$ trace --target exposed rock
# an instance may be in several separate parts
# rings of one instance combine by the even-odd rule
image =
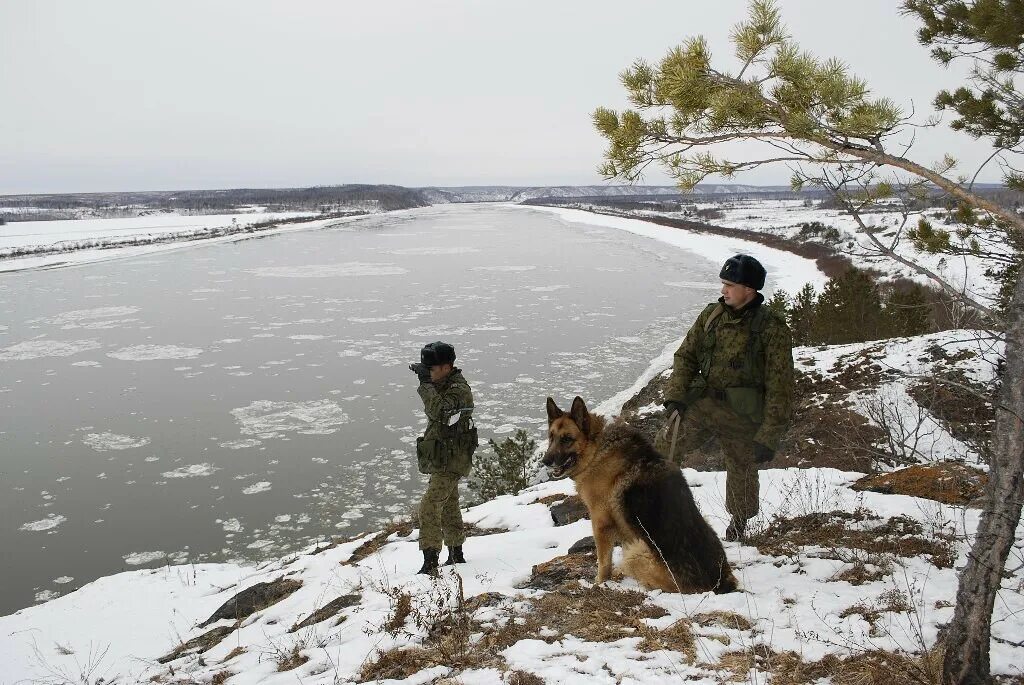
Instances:
[[[343,595],[333,600],[326,605],[316,610],[311,614],[300,622],[294,625],[288,632],[295,632],[300,629],[322,622],[336,615],[344,609],[359,604],[361,599],[361,595],[357,593]]]
[[[549,509],[555,526],[560,526],[567,525],[585,518],[589,518],[589,512],[579,496],[573,495],[566,498],[557,503],[550,506]]]
[[[515,587],[522,589],[527,588],[546,590],[552,590],[569,581],[578,580],[584,580],[591,581],[595,577],[597,568],[596,555],[588,553],[561,556],[533,566],[530,580]]]
[[[302,581],[291,579],[280,578],[274,581],[256,584],[238,593],[222,605],[205,621],[198,626],[204,627],[216,621],[225,619],[237,621],[278,602],[302,587]]]
[[[206,651],[217,645],[228,635],[235,631],[235,626],[220,626],[209,631],[180,645],[166,655],[156,660],[161,664],[170,662],[190,653],[201,653]]]
[[[587,536],[577,541],[568,549],[568,555],[587,553],[596,553],[596,543],[593,536]]]

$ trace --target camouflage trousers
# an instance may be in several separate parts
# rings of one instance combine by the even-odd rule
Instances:
[[[419,511],[420,525],[419,550],[429,549],[440,550],[443,543],[449,547],[461,546],[466,538],[459,503],[459,494],[458,487],[460,476],[454,473],[442,472],[430,475],[427,489],[421,500]]]
[[[674,462],[685,466],[685,455],[694,451],[708,448],[716,438],[723,451],[726,472],[726,509],[734,518],[747,519],[754,517],[759,511],[759,482],[757,465],[753,458],[753,439],[757,432],[758,426],[735,413],[725,402],[705,397],[688,407],[676,431],[675,448],[671,449],[673,422],[669,416],[664,428],[657,434],[655,448],[667,458],[671,457]]]

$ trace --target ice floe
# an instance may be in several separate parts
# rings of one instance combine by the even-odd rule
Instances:
[[[177,479],[184,478],[209,477],[219,469],[208,463],[201,463],[184,466],[170,471],[163,472],[161,475],[165,478],[173,478]]]
[[[49,514],[46,518],[31,522],[24,523],[18,530],[35,532],[51,530],[63,524],[67,520],[66,516],[58,514]]]
[[[406,269],[389,263],[346,262],[346,263],[280,267],[265,267],[246,271],[258,276],[288,278],[321,278],[344,277],[386,276],[403,275],[409,272]]]
[[[256,494],[268,491],[271,489],[272,485],[269,481],[260,481],[243,489],[242,494]]]
[[[44,339],[37,339],[18,343],[6,348],[0,349],[0,361],[17,361],[48,357],[64,357],[99,348],[101,344],[95,340],[83,340],[63,341]]]
[[[160,345],[144,344],[122,348],[114,352],[107,353],[109,357],[127,361],[146,361],[180,359],[192,359],[203,353],[202,348],[191,348],[172,345]]]
[[[105,432],[101,433],[89,433],[82,440],[83,444],[97,451],[122,450],[136,448],[144,446],[150,443],[151,439],[147,437],[143,437],[135,438],[131,436],[117,434],[110,432]]]
[[[263,439],[282,437],[285,432],[294,432],[311,435],[324,435],[336,432],[340,426],[348,422],[349,417],[336,402],[326,399],[302,402],[258,400],[247,406],[231,410],[239,424],[241,433]]]

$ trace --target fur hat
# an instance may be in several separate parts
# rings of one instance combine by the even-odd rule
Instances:
[[[760,291],[764,286],[766,275],[766,271],[759,261],[749,255],[737,254],[726,261],[720,273],[720,279],[746,286]]]
[[[424,346],[421,351],[421,362],[427,366],[437,366],[445,364],[454,364],[456,357],[454,348],[449,344],[441,341],[437,341]]]

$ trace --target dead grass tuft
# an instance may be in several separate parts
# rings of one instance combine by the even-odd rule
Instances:
[[[223,670],[214,674],[211,679],[210,685],[223,685],[228,679],[235,674],[227,670]]]
[[[805,514],[793,518],[777,517],[763,532],[751,535],[748,541],[766,555],[797,557],[800,548],[811,546],[824,549],[817,556],[845,561],[849,561],[849,553],[842,549],[862,550],[875,555],[893,555],[903,557],[927,556],[937,568],[951,568],[956,555],[955,540],[952,534],[941,531],[932,531],[926,536],[923,523],[903,515],[892,517],[885,521],[863,509],[852,512],[838,511]]]
[[[377,652],[376,658],[363,664],[359,676],[360,682],[376,681],[392,679],[397,680],[403,680],[424,669],[439,665],[436,661],[437,653],[420,647],[410,647],[390,650],[386,652]]]
[[[236,646],[221,660],[221,663],[225,663],[238,656],[245,653],[247,651],[244,647]]]
[[[309,657],[301,653],[302,645],[296,644],[289,650],[278,654],[277,659],[277,672],[283,672],[292,670],[304,664],[309,661]]]
[[[708,627],[715,626],[723,628],[744,631],[748,631],[753,629],[753,623],[746,618],[736,613],[728,611],[713,611],[694,615],[692,620],[703,627]]]
[[[382,629],[389,634],[394,636],[403,631],[407,620],[412,612],[412,596],[407,592],[403,591],[398,594],[391,617],[387,620]]]
[[[639,626],[639,631],[645,637],[636,648],[643,652],[648,652],[662,650],[668,650],[680,652],[686,656],[688,661],[692,662],[696,661],[696,643],[690,621],[686,619],[682,619],[663,629],[654,629],[644,625]]]
[[[729,682],[747,681],[751,667],[771,674],[772,685],[810,685],[826,679],[833,685],[941,685],[942,652],[936,650],[920,655],[887,652],[874,650],[853,654],[843,658],[829,654],[818,661],[808,662],[794,652],[775,652],[765,645],[754,645],[750,649],[723,654],[718,665],[732,673]]]
[[[518,670],[509,672],[507,680],[508,685],[545,685],[545,681],[535,674],[526,671]]]
[[[343,561],[341,565],[353,565],[372,555],[385,545],[389,537],[394,534],[400,537],[406,537],[410,535],[415,526],[412,520],[402,520],[393,522],[355,549],[347,561]]]
[[[892,472],[865,476],[854,483],[851,488],[858,491],[866,490],[886,494],[899,494],[925,498],[953,505],[968,505],[982,497],[988,476],[981,470],[955,462],[942,462],[934,464],[912,466]]]

